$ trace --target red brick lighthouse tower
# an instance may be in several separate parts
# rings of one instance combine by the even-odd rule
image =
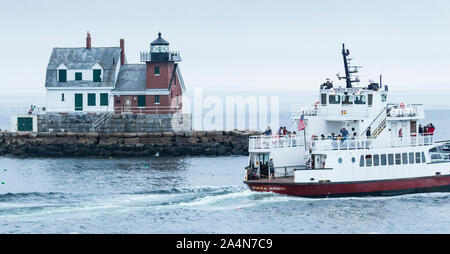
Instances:
[[[160,106],[162,110],[166,107],[170,107],[171,111],[175,109],[181,109],[182,105],[182,94],[185,89],[178,63],[182,61],[179,52],[171,52],[169,49],[169,43],[161,37],[161,33],[158,33],[158,38],[150,44],[150,54],[145,53],[141,53],[141,61],[146,63],[146,91],[152,95],[147,95],[146,101],[148,102],[149,106]]]

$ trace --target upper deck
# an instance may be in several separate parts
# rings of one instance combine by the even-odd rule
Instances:
[[[383,148],[402,147],[407,147],[426,146],[434,144],[434,135],[412,135],[408,137],[386,139],[356,138],[352,139],[348,138],[344,139],[332,139],[328,138],[323,140],[315,139],[306,142],[306,149],[312,149],[312,151],[346,150]],[[302,135],[288,136],[272,136],[261,135],[257,136],[249,136],[249,153],[260,153],[269,152],[275,149],[288,148],[301,148],[305,149],[304,137]]]

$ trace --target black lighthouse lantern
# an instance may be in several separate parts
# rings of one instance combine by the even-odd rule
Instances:
[[[161,32],[158,33],[158,38],[151,43],[150,46],[151,61],[154,62],[160,62],[169,61],[169,54],[170,56],[169,47],[169,42],[168,42],[161,37]]]

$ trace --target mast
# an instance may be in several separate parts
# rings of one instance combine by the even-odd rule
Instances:
[[[351,79],[348,65],[348,61],[347,57],[350,53],[348,49],[346,51],[345,46],[345,44],[343,44],[342,52],[344,63],[345,70],[346,88],[352,88],[352,83]]]

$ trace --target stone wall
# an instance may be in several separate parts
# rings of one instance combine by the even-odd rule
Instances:
[[[114,114],[110,115],[100,114],[73,113],[69,114],[48,113],[38,115],[38,132],[63,132],[82,133],[96,131],[94,132],[111,133],[152,133],[159,132],[182,131],[188,131],[192,130],[192,114],[160,115],[148,115],[142,114],[138,115],[130,114]],[[99,123],[93,131],[94,123],[103,116],[105,116],[103,125]]]
[[[89,156],[114,157],[137,156],[175,156],[218,155],[248,155],[248,136],[257,134],[253,132],[224,131],[218,131],[214,132],[170,132],[148,133],[22,133],[0,132],[0,155],[5,155],[9,154],[22,157],[33,156],[47,156],[66,157]]]

